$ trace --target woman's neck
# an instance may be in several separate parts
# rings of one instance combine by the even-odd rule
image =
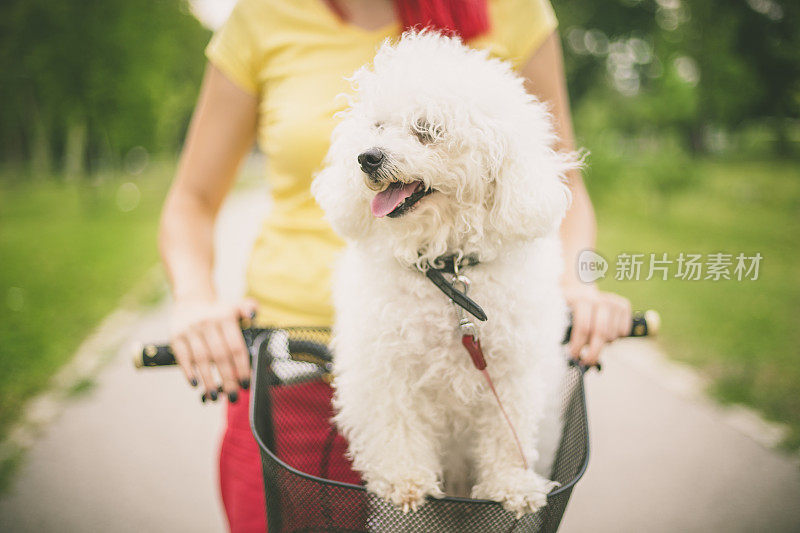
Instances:
[[[370,31],[376,30],[387,26],[396,20],[396,14],[393,0],[323,0],[326,4],[342,21],[365,30]]]

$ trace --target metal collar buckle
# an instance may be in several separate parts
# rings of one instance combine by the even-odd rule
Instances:
[[[477,327],[468,316],[464,308],[451,298],[458,320],[458,326],[463,335],[471,335],[476,341],[479,337]],[[471,282],[466,276],[458,273],[458,268],[456,265],[454,276],[451,284],[454,289],[459,292],[465,297],[467,297]]]

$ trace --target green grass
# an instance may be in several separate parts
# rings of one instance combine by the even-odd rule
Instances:
[[[119,303],[122,296],[138,283],[157,260],[156,232],[160,208],[172,174],[172,165],[153,165],[140,176],[110,176],[102,181],[68,183],[52,180],[12,182],[10,176],[2,176],[0,187],[0,340],[0,439],[18,416],[26,400],[48,386],[49,378],[68,360],[82,340]]]
[[[723,401],[754,405],[770,419],[790,424],[791,432],[784,445],[792,450],[800,447],[800,329],[800,246],[800,166],[795,162],[702,161],[693,164],[691,181],[666,194],[645,180],[648,164],[640,167],[634,162],[622,171],[596,205],[600,230],[598,250],[612,263],[602,287],[629,296],[637,309],[654,308],[661,312],[663,320],[662,342],[671,357],[699,366],[712,380],[711,394]],[[614,281],[614,261],[620,252],[668,254],[674,260],[678,253],[760,253],[763,257],[758,281],[686,281],[680,280]]]
[[[23,450],[16,449],[11,452],[9,456],[0,460],[0,495],[5,495],[10,488],[17,472],[18,472],[24,460]]]
[[[94,390],[97,384],[93,378],[82,378],[77,382],[72,385],[67,392],[68,396],[75,398],[84,396],[88,394]]]

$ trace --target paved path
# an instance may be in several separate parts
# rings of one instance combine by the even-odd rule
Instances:
[[[591,423],[592,455],[589,470],[575,491],[562,527],[564,532],[677,531],[800,531],[800,470],[793,460],[768,450],[726,422],[724,412],[710,402],[681,391],[681,380],[660,370],[659,356],[649,341],[631,340],[620,343],[607,356],[603,373],[587,377]],[[84,397],[72,401],[27,454],[14,484],[0,503],[0,531],[53,532],[225,531],[216,489],[216,463],[223,413],[221,405],[201,406],[195,391],[190,391],[175,368],[134,372],[124,349],[99,374],[97,387]],[[263,190],[236,193],[223,211],[219,229],[221,250],[218,261],[222,293],[233,298],[242,291],[242,266],[259,217],[268,209]],[[130,340],[164,339],[166,310],[163,306],[130,327]]]
[[[562,524],[563,532],[767,532],[800,532],[800,470],[796,461],[766,448],[721,419],[727,414],[711,402],[678,394],[660,377],[654,378],[650,371],[659,368],[646,363],[659,356],[648,342],[630,339],[622,342],[606,355],[602,374],[587,376],[591,445],[591,457],[587,474],[577,486]]]

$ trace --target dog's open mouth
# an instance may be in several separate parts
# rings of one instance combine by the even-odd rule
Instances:
[[[392,183],[384,190],[376,194],[371,203],[371,210],[373,215],[378,218],[386,216],[393,218],[399,217],[406,213],[418,202],[425,196],[432,193],[434,189],[426,189],[421,181],[415,181],[410,183],[398,182]]]

